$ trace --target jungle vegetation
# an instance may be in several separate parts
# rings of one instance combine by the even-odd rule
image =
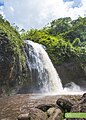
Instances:
[[[45,46],[48,53],[51,59],[54,64],[60,64],[64,62],[67,62],[71,60],[74,60],[82,62],[86,62],[86,17],[82,18],[82,17],[77,18],[79,19],[73,20],[69,17],[61,18],[54,20],[43,28],[41,29],[31,29],[27,31],[23,30],[21,35],[18,30],[14,27],[5,19],[0,15],[0,45],[3,37],[8,37],[8,38],[10,41],[10,47],[14,52],[18,54],[20,60],[25,60],[24,56],[22,55],[22,51],[21,47],[24,46],[24,40],[28,39],[41,44]]]
[[[21,36],[23,40],[28,39],[38,43],[43,44],[45,46],[48,53],[50,57],[54,64],[61,64],[61,63],[70,61],[71,59],[74,60],[81,62],[86,62],[86,17],[82,18],[82,17],[77,18],[79,19],[73,20],[69,17],[65,17],[67,18],[61,18],[54,20],[53,21],[43,28],[39,30],[37,29],[31,29],[25,32],[22,32]]]

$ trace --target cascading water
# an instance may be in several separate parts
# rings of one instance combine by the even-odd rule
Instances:
[[[58,93],[62,91],[63,89],[60,78],[59,77],[51,61],[48,56],[48,55],[41,44],[36,43],[28,40],[25,40],[26,45],[25,52],[26,57],[27,61],[27,64],[30,71],[31,77],[32,83],[31,81],[33,88],[32,87],[33,91],[34,92],[38,91],[45,93],[43,92],[52,93]]]
[[[29,40],[25,40],[26,46],[24,49],[24,52],[26,56],[27,64],[28,68],[30,72],[29,85],[27,85],[28,89],[29,92],[34,93],[45,93],[50,94],[48,93],[57,94],[82,94],[86,91],[84,90],[82,90],[79,86],[72,82],[68,83],[66,87],[63,90],[62,84],[57,72],[56,71],[49,57],[48,56],[47,52],[45,50],[43,45],[33,42]]]

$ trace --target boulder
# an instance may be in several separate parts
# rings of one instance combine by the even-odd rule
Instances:
[[[49,117],[53,114],[56,109],[57,108],[52,107],[54,108],[51,108],[47,110],[47,114]]]
[[[84,93],[82,97],[83,98],[85,98],[86,100],[86,93]]]
[[[47,114],[44,112],[36,108],[31,108],[29,112],[29,113],[24,114],[20,114],[18,117],[18,120],[47,120]]]
[[[59,98],[56,102],[57,105],[61,107],[61,109],[65,112],[70,112],[71,109],[73,105],[71,101],[70,103],[70,101],[65,99]]]
[[[62,111],[59,109],[54,108],[50,108],[49,110],[48,108],[47,114],[49,118],[46,120],[62,120]]]
[[[83,96],[82,96],[80,101],[78,102],[80,103],[76,103],[76,104],[72,106],[72,108],[70,112],[85,112],[86,114],[86,93],[84,93]],[[86,120],[86,118],[82,118],[78,119],[80,118],[76,119],[71,118],[66,120]]]
[[[18,116],[18,120],[29,120],[29,113],[25,113],[27,114],[21,114]]]
[[[80,102],[77,104],[76,102],[75,106],[74,104],[71,110],[71,112],[86,112],[86,94],[85,92],[81,98]]]
[[[47,114],[41,110],[36,108],[32,108],[29,113],[29,119],[32,120],[47,120]]]
[[[42,105],[37,105],[39,106],[35,107],[45,112],[50,108],[55,107],[57,106],[54,104],[40,104]]]

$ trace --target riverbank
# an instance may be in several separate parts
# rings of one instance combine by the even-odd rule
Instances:
[[[38,94],[19,94],[17,95],[5,97],[1,97],[0,100],[0,120],[4,120],[2,119],[9,120],[17,120],[18,116],[21,114],[25,114],[30,112],[30,109],[35,109],[37,106],[45,104],[44,105],[54,104],[55,105],[57,100],[60,98],[65,99],[69,101],[71,101],[72,104],[76,104],[79,103],[80,99],[81,100],[82,95],[49,95],[49,96]]]

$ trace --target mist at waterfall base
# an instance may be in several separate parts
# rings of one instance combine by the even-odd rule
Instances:
[[[59,95],[64,94],[82,94],[86,91],[84,91],[77,85],[73,82],[72,82],[66,85],[68,86],[64,88],[63,89],[61,81],[58,74],[53,65],[43,45],[33,42],[29,40],[25,40],[26,47],[25,47],[24,51],[26,58],[27,65],[30,72],[30,91],[33,93],[38,93],[54,95],[59,94]]]

